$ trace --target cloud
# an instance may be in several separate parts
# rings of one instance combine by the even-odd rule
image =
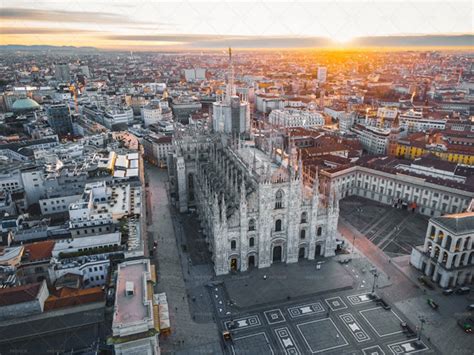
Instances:
[[[432,47],[440,46],[438,47],[447,46],[474,46],[474,35],[468,34],[464,34],[462,35],[423,35],[401,36],[390,36],[368,37],[362,37],[354,39],[351,43],[357,46],[383,46],[396,47],[413,46],[415,47],[420,46]]]
[[[98,31],[93,31],[78,29],[51,28],[27,27],[9,27],[7,28],[0,28],[0,33],[3,35],[12,35],[35,34],[47,34],[58,35],[76,33],[94,33]]]
[[[302,48],[339,46],[341,45],[328,38],[324,37],[306,37],[264,36],[260,37],[252,36],[228,36],[206,35],[170,35],[110,35],[102,37],[105,39],[118,42],[134,42],[138,41],[149,42],[181,42],[183,47],[192,48],[221,48],[229,46],[240,48]],[[428,47],[443,46],[471,46],[474,42],[474,35],[467,34],[465,35],[432,35],[398,36],[362,37],[354,39],[345,44],[350,47],[383,47],[424,46]]]
[[[113,35],[105,36],[104,39],[115,41],[138,41],[171,42],[183,42],[206,41],[210,41],[218,39],[227,36],[205,35],[175,35],[172,34],[168,35]]]
[[[197,35],[110,35],[103,38],[114,41],[134,41],[157,42],[180,42],[195,48],[217,48],[229,46],[245,48],[274,48],[279,47],[283,48],[292,47],[327,46],[333,44],[329,39],[321,37],[268,37],[240,36]]]
[[[124,16],[111,13],[88,12],[53,10],[39,10],[24,8],[0,8],[0,19],[5,20],[20,20],[48,22],[59,22],[64,23],[68,22],[73,23],[90,23],[113,24],[135,23],[135,22]]]

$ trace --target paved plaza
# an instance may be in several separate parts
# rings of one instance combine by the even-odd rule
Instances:
[[[355,281],[346,268],[332,259],[326,259],[320,258],[320,269],[317,269],[318,261],[309,261],[305,260],[298,263],[292,264],[278,263],[269,268],[261,269],[254,269],[248,272],[239,273],[238,275],[229,275],[218,277],[224,284],[229,297],[238,307],[249,307],[284,301],[300,297],[302,297],[332,290],[341,290],[351,288],[355,286]]]
[[[233,334],[233,342],[228,342],[225,349],[228,354],[285,354],[289,355],[310,354],[407,354],[415,353],[438,354],[436,350],[425,341],[418,341],[415,333],[408,336],[404,333],[401,323],[407,321],[397,309],[385,310],[372,301],[368,293],[358,293],[354,290],[345,290],[311,297],[303,300],[288,302],[266,307],[239,312],[233,311],[231,315],[222,315],[219,319],[218,325],[222,331],[227,330]],[[217,306],[222,296],[218,287],[208,289]],[[415,325],[409,325],[414,331]]]
[[[413,246],[419,245],[423,244],[429,218],[425,216],[407,210],[394,208],[371,200],[355,196],[351,196],[340,201],[340,217],[349,223],[387,254],[392,257],[402,255],[410,254]]]

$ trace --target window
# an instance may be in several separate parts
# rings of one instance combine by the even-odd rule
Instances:
[[[283,208],[283,194],[282,190],[278,190],[275,197],[275,209],[279,209]]]
[[[322,234],[322,227],[318,227],[317,232],[317,236],[321,236]]]
[[[254,219],[250,219],[249,221],[248,228],[249,231],[254,231],[255,229],[255,221]]]
[[[282,230],[282,224],[281,219],[277,219],[275,222],[275,231],[277,232]]]
[[[304,240],[306,235],[306,230],[304,229],[303,228],[300,232],[300,239]]]
[[[236,242],[237,241],[233,240],[231,242],[231,250],[235,250],[236,248]]]
[[[255,243],[255,241],[254,237],[251,237],[249,240],[249,247],[254,247]]]
[[[301,223],[307,223],[307,213],[305,212],[303,212],[301,216]]]

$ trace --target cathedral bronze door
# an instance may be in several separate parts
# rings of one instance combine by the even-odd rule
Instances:
[[[317,257],[321,255],[321,245],[319,244],[317,245],[316,246],[315,253],[315,257]]]
[[[248,261],[248,267],[251,268],[255,267],[255,257],[256,256],[253,255],[249,256]]]
[[[236,258],[232,258],[230,264],[231,271],[237,271],[237,260]]]
[[[299,259],[303,259],[305,256],[305,249],[304,247],[300,247],[299,249],[299,253],[298,257]]]
[[[273,249],[273,259],[272,257],[273,262],[278,262],[282,261],[282,247],[280,246],[275,246]]]

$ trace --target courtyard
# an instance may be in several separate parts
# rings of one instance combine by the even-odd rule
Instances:
[[[408,354],[415,353],[438,354],[425,340],[417,341],[417,335],[413,333],[408,336],[404,333],[400,323],[406,321],[398,310],[386,310],[376,305],[369,297],[368,293],[354,294],[354,290],[346,290],[324,295],[310,297],[296,301],[283,303],[251,310],[232,317],[224,316],[218,325],[222,331],[229,330],[233,336],[233,342],[226,342],[225,352],[229,354],[336,354]],[[219,293],[212,289],[210,294],[214,296]],[[214,297],[218,305],[218,298]]]
[[[403,209],[394,208],[371,200],[355,196],[351,196],[340,201],[340,218],[348,222],[386,254],[391,257],[410,254],[413,246],[423,245],[429,218],[425,216]]]

